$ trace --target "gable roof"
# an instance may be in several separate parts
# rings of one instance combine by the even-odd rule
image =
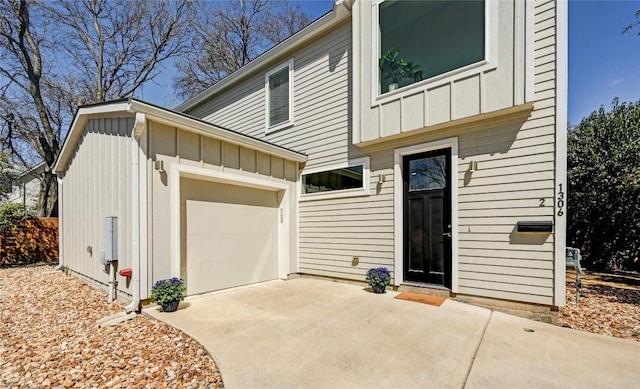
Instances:
[[[29,169],[24,171],[17,175],[15,179],[16,181],[26,179],[28,180],[30,178],[35,178],[44,172],[46,165],[47,164],[43,161]]]
[[[262,54],[250,62],[213,85],[175,108],[176,111],[187,112],[192,109],[205,102],[215,95],[234,86],[238,82],[248,77],[254,73],[270,65],[274,62],[281,59],[280,57],[286,53],[294,50],[304,45],[329,31],[332,28],[350,17],[352,5],[354,0],[335,0],[333,9],[310,24]]]
[[[135,98],[128,98],[113,101],[82,106],[78,108],[58,158],[53,168],[54,173],[58,174],[65,171],[76,147],[84,132],[85,126],[89,119],[100,117],[133,116],[138,113],[144,114],[147,119],[217,139],[301,163],[305,163],[308,159],[305,154],[286,148],[225,128],[218,126],[180,112],[170,110]]]

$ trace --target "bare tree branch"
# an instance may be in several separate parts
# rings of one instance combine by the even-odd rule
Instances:
[[[212,2],[202,1],[195,6],[200,12],[189,17],[194,36],[191,46],[199,49],[187,52],[177,65],[181,73],[174,81],[175,86],[182,98],[191,97],[209,87],[248,63],[265,51],[307,25],[310,21],[309,17],[303,13],[299,6],[292,6],[288,0],[239,0],[235,2]]]
[[[12,152],[12,162],[26,166],[45,160],[47,166],[42,181],[39,203],[39,210],[42,215],[50,215],[57,198],[57,184],[51,169],[60,151],[65,129],[69,126],[77,103],[94,103],[132,95],[144,84],[157,75],[157,65],[180,54],[186,48],[187,30],[186,18],[190,3],[186,0],[55,0],[0,0],[0,117],[0,138],[3,147]]]
[[[60,0],[49,7],[50,12],[62,27],[58,33],[61,39],[63,37],[76,43],[64,47],[70,56],[79,60],[69,65],[74,75],[76,94],[83,97],[83,101],[90,103],[120,98],[133,94],[144,84],[156,76],[158,64],[176,56],[186,49],[186,18],[189,7],[187,0],[158,0],[154,1],[138,0],[129,1],[125,0]]]

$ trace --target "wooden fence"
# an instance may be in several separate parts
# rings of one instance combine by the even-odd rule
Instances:
[[[0,266],[41,262],[58,262],[58,218],[35,218],[23,221],[19,224],[17,229],[0,232]]]

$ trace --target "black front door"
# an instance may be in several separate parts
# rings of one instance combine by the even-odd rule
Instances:
[[[450,148],[403,157],[404,210],[404,281],[442,285],[451,288],[451,223],[450,178],[451,165]]]

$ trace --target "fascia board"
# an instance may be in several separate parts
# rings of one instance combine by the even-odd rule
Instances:
[[[334,9],[289,38],[277,45],[246,65],[197,95],[178,106],[173,110],[181,112],[187,111],[197,106],[218,93],[233,86],[238,82],[249,76],[260,69],[268,67],[277,59],[284,54],[293,50],[320,36],[334,26],[346,19],[351,14],[345,5],[335,3]]]
[[[300,163],[306,162],[308,158],[305,155],[289,150],[237,133],[232,132],[218,127],[214,125],[205,123],[198,120],[135,100],[132,100],[129,104],[128,111],[133,113],[138,112],[143,113],[150,119],[160,123],[179,127],[188,131],[198,133],[205,136],[214,137],[223,141],[239,145],[280,157]]]
[[[69,131],[57,160],[53,167],[53,171],[55,174],[59,174],[63,172],[73,151],[81,135],[88,120],[89,116],[95,115],[110,114],[112,113],[126,111],[128,103],[127,101],[119,101],[109,104],[103,104],[79,108],[73,120]]]
[[[135,114],[139,112],[145,114],[148,118],[161,123],[181,128],[191,132],[198,133],[205,136],[212,137],[228,142],[300,163],[305,163],[308,157],[303,154],[261,141],[242,134],[233,132],[172,111],[133,99],[126,101],[120,101],[109,104],[104,104],[79,108],[73,121],[68,134],[58,158],[53,168],[53,173],[58,174],[64,172],[75,147],[79,140],[89,119],[93,117],[110,117]]]

